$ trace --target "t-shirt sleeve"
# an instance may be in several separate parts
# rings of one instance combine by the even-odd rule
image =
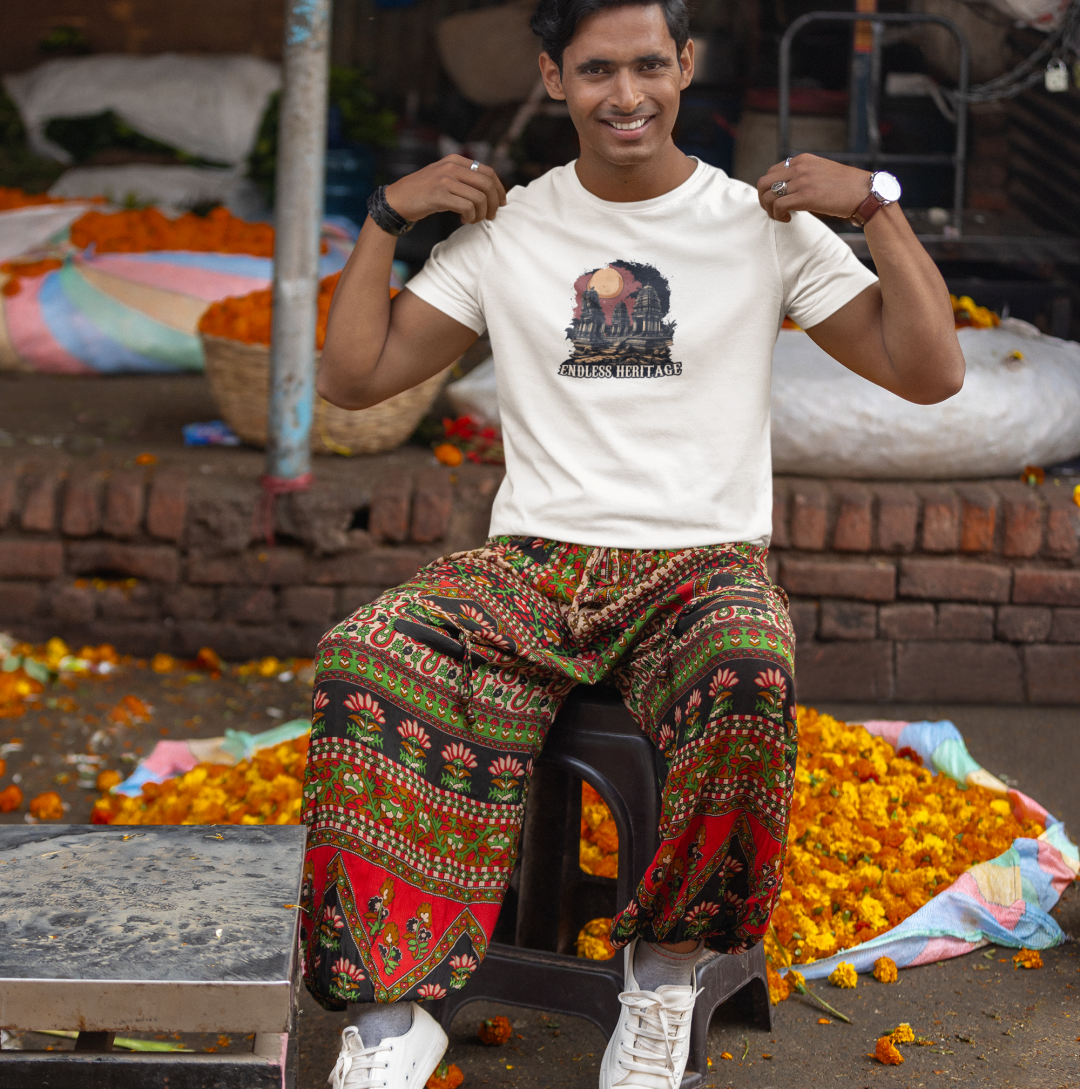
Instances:
[[[455,231],[449,238],[435,246],[421,271],[408,281],[407,288],[426,302],[480,334],[486,329],[480,286],[481,273],[491,249],[490,222],[484,221],[478,224],[465,225]]]
[[[835,232],[809,212],[795,212],[789,223],[774,222],[774,233],[777,257],[784,290],[785,312],[795,323],[804,328],[810,328],[829,317],[869,286],[876,282],[877,277],[856,258],[851,249]]]

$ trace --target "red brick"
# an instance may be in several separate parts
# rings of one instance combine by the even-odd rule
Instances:
[[[202,646],[209,646],[228,661],[242,661],[269,655],[283,657],[293,654],[295,640],[289,628],[284,625],[243,625],[221,622],[191,621],[180,621],[175,626],[176,652],[187,657],[194,656]]]
[[[224,587],[219,593],[219,615],[222,620],[246,623],[268,624],[274,619],[276,607],[276,592],[268,585],[259,587],[242,587],[232,586]]]
[[[1062,570],[1031,568],[1016,568],[1014,579],[1012,601],[1018,604],[1038,604],[1072,606],[1080,606],[1080,570]]]
[[[919,501],[914,489],[901,485],[881,485],[876,488],[878,504],[877,531],[877,547],[885,553],[904,553],[913,551],[915,547],[919,509]]]
[[[1036,645],[1024,647],[1028,698],[1033,704],[1072,705],[1080,704],[1080,646],[1058,646]]]
[[[865,486],[854,484],[837,484],[833,490],[838,502],[837,519],[833,536],[833,548],[838,551],[849,552],[869,552],[872,546],[873,516],[873,495]]]
[[[791,544],[791,538],[788,520],[789,508],[789,496],[786,485],[774,479],[773,488],[773,502],[771,547],[781,549],[789,548]]]
[[[122,539],[130,539],[137,535],[142,524],[145,492],[145,473],[141,470],[120,470],[113,473],[108,481],[105,508],[104,531],[107,535]]]
[[[109,586],[99,594],[99,609],[101,617],[105,620],[147,620],[156,618],[159,614],[159,600],[156,588],[144,583],[140,583],[134,586]]]
[[[1005,566],[950,560],[913,559],[901,560],[899,596],[944,601],[970,601],[992,603],[1008,601],[1012,570]]]
[[[61,521],[61,530],[65,535],[75,537],[89,537],[99,532],[102,524],[102,497],[104,482],[101,472],[83,472],[74,472],[66,483]]]
[[[810,600],[794,599],[790,601],[788,610],[797,641],[811,641],[816,637],[818,620],[818,602]]]
[[[1046,641],[1050,634],[1052,623],[1052,610],[1046,607],[1032,606],[1002,605],[998,608],[996,630],[998,638],[1012,642],[1033,643]]]
[[[868,601],[890,601],[895,598],[896,572],[894,564],[878,561],[842,563],[786,558],[782,562],[781,584],[789,594],[812,597],[840,597]]]
[[[174,542],[179,541],[183,534],[187,513],[187,477],[178,473],[158,473],[151,486],[146,513],[146,527],[149,534],[153,537]]]
[[[303,584],[306,580],[304,551],[300,549],[280,547],[225,556],[195,552],[188,554],[187,581],[196,585],[292,585]]]
[[[0,471],[0,530],[5,528],[17,510],[18,492],[21,470],[21,466],[10,466],[4,465]]]
[[[1044,511],[1036,491],[1020,481],[1010,481],[994,484],[1002,499],[1004,526],[1002,554],[1011,557],[1032,557],[1037,555],[1042,544]]]
[[[172,625],[164,625],[159,621],[115,620],[97,620],[85,627],[85,642],[94,645],[108,642],[122,653],[148,658],[159,652],[172,654],[177,653],[175,633]]]
[[[50,615],[55,619],[69,623],[87,622],[96,618],[98,606],[98,595],[94,588],[88,585],[82,586],[67,583],[53,587],[49,596],[49,605]]]
[[[875,605],[847,600],[827,599],[821,602],[819,630],[820,639],[829,640],[845,639],[850,640],[874,640],[877,634],[877,609]]]
[[[212,619],[216,611],[215,592],[211,589],[180,584],[165,591],[162,597],[162,612],[164,616],[182,620],[194,619],[205,620]]]
[[[933,638],[936,626],[936,611],[934,605],[929,603],[918,603],[901,602],[882,606],[879,612],[879,621],[881,636],[893,640],[904,641]]]
[[[383,481],[373,495],[369,510],[368,530],[376,540],[398,543],[405,541],[408,537],[412,486],[407,474],[395,471]]]
[[[314,576],[311,581],[319,585],[352,584],[377,585],[384,588],[399,584],[412,577],[426,560],[420,550],[380,548],[364,553],[348,553],[313,563]]]
[[[1050,641],[1054,643],[1080,643],[1080,609],[1062,608],[1053,609],[1053,616],[1050,637]]]
[[[361,607],[371,603],[384,591],[385,587],[372,585],[342,586],[337,592],[336,617],[343,618],[350,616]]]
[[[448,473],[444,470],[430,469],[419,474],[413,499],[410,536],[413,541],[425,543],[441,540],[446,534],[453,507],[453,493]]]
[[[825,485],[817,481],[800,481],[792,485],[791,539],[793,547],[800,550],[817,551],[824,550],[826,543],[828,516],[828,491]]]
[[[829,643],[805,642],[796,646],[796,693],[800,703],[810,700],[877,701],[891,698],[893,689],[893,645],[887,641],[839,642]]]
[[[1047,486],[1039,489],[1040,493],[1047,502],[1047,520],[1043,554],[1049,557],[1067,559],[1076,555],[1080,528],[1080,509],[1073,500],[1070,489],[1063,486]]]
[[[959,497],[944,487],[921,487],[920,493],[923,505],[922,550],[930,552],[956,552],[960,544],[961,508]]]
[[[958,490],[961,503],[961,526],[960,551],[968,553],[983,553],[993,551],[999,500],[997,494],[986,485],[970,484],[960,486]]]
[[[282,591],[281,607],[282,613],[287,620],[295,623],[320,625],[325,629],[332,621],[334,616],[335,592],[331,587],[300,586],[288,588]]]
[[[69,567],[72,573],[81,575],[121,576],[147,579],[160,582],[177,582],[180,574],[179,556],[175,548],[158,545],[146,546],[107,541],[94,540],[73,543],[68,546]]]
[[[934,637],[940,640],[957,640],[990,641],[994,636],[994,609],[988,605],[960,604],[945,602],[940,604],[937,609],[937,620]]]
[[[59,577],[63,570],[63,546],[59,540],[8,539],[0,541],[0,578],[22,578],[46,580]]]
[[[29,483],[22,510],[21,526],[24,530],[50,533],[55,530],[57,522],[57,495],[62,476],[58,470],[46,470],[33,477]]]
[[[895,699],[899,701],[985,703],[1020,703],[1024,701],[1024,689],[1020,658],[1017,648],[1005,643],[927,642],[911,642],[897,644]]]
[[[0,628],[7,623],[36,619],[42,613],[42,589],[40,584],[32,582],[2,582],[0,586]]]

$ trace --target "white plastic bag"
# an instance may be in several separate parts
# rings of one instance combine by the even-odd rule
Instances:
[[[445,392],[457,415],[468,415],[479,423],[494,427],[500,427],[500,419],[496,381],[496,373],[493,357],[489,357],[462,378],[447,386]]]

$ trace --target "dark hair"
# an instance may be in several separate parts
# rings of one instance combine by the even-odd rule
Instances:
[[[573,38],[580,23],[585,19],[603,10],[633,5],[644,6],[658,5],[662,9],[669,32],[680,54],[689,37],[689,14],[685,0],[540,0],[530,23],[533,32],[541,39],[544,50],[562,71],[563,51]]]

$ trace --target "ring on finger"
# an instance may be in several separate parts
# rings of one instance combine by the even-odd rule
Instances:
[[[785,196],[787,191],[787,180],[780,180],[771,185],[771,191],[779,197]]]
[[[481,164],[478,159],[474,159],[471,164],[469,168],[471,171],[476,172],[478,171]]]

